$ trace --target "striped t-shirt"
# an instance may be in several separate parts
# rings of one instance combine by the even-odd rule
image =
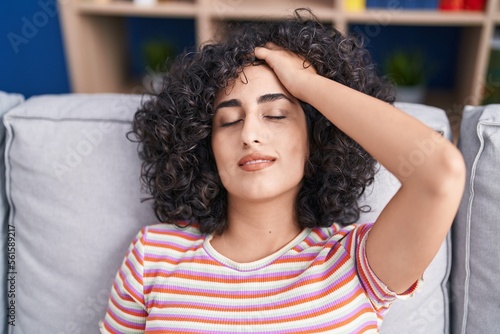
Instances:
[[[258,261],[247,263],[237,263],[218,253],[210,244],[211,235],[202,235],[194,225],[183,229],[171,225],[159,224],[143,228],[132,243],[114,282],[106,315],[100,325],[102,333],[285,333],[378,333],[384,314],[395,299],[412,295],[420,285],[417,281],[405,294],[397,295],[389,290],[374,274],[369,267],[365,253],[365,240],[373,224],[341,226],[335,224],[331,227],[305,229],[293,240],[277,252]]]

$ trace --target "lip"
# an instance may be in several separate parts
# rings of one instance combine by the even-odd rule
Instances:
[[[238,164],[240,168],[246,171],[255,171],[260,170],[266,168],[270,166],[275,162],[276,158],[271,156],[264,155],[257,153],[253,153],[245,156],[239,160]]]

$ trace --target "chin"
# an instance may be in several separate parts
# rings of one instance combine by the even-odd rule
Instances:
[[[263,187],[256,187],[254,186],[241,189],[232,193],[228,192],[232,196],[244,200],[251,202],[268,202],[275,199],[286,198],[288,197],[294,200],[296,198],[299,188],[296,186],[289,188],[283,188],[283,186],[278,187],[270,185],[267,185]]]

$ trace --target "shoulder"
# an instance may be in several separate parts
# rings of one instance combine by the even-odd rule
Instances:
[[[184,224],[183,222],[179,222],[175,224],[160,223],[146,226],[142,229],[140,233],[142,234],[145,241],[150,241],[166,239],[173,240],[177,240],[195,241],[205,236],[200,232],[198,224]]]
[[[374,223],[352,224],[345,226],[338,223],[334,223],[329,227],[320,227],[312,228],[311,231],[310,236],[315,239],[324,241],[329,240],[337,241],[338,242],[346,238],[351,238],[354,236],[363,236],[368,233]]]
[[[372,223],[354,224],[345,226],[335,223],[329,227],[320,227],[312,228],[308,235],[298,247],[303,250],[308,249],[311,251],[315,250],[321,252],[326,252],[340,256],[342,254],[346,255],[354,260],[357,256],[359,251],[363,249],[366,239],[373,225]]]
[[[178,221],[177,225],[162,223],[145,226],[139,233],[142,243],[147,248],[161,248],[182,251],[186,251],[194,246],[202,243],[205,238],[205,236],[200,232],[198,224],[184,224]]]

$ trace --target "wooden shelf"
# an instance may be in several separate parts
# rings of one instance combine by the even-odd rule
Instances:
[[[295,8],[304,7],[310,8],[315,15],[321,20],[325,20],[330,21],[334,18],[338,11],[333,10],[332,1],[308,1],[306,6],[304,1],[287,1],[255,0],[253,1],[240,1],[237,6],[225,8],[226,7],[219,8],[216,6],[206,6],[205,9],[208,15],[214,19],[225,20],[257,20],[273,18],[278,19],[291,14]]]
[[[198,10],[194,3],[184,2],[164,2],[154,6],[141,6],[135,5],[131,2],[127,1],[116,1],[109,3],[102,3],[84,2],[78,3],[78,9],[81,14],[92,15],[117,16],[140,16],[151,17],[194,18]]]
[[[448,106],[458,106],[464,104],[479,104],[482,98],[481,94],[484,83],[491,39],[496,26],[500,26],[500,0],[487,0],[487,7],[484,12],[459,11],[447,12],[428,10],[407,10],[373,9],[357,12],[351,12],[344,9],[344,0],[248,0],[230,1],[208,0],[175,0],[163,1],[153,6],[135,6],[132,1],[118,0],[99,4],[90,0],[66,0],[58,3],[65,42],[66,53],[73,91],[82,93],[103,92],[131,92],[131,85],[127,83],[126,66],[126,45],[127,41],[124,17],[138,17],[187,18],[195,20],[196,40],[198,45],[210,39],[224,21],[243,21],[260,20],[264,18],[279,18],[291,14],[294,8],[309,7],[320,20],[332,24],[342,32],[347,32],[351,24],[381,25],[442,26],[461,27],[460,49],[457,54],[456,85],[451,93],[444,94],[445,98],[431,98],[428,103],[444,108]]]
[[[485,13],[481,12],[464,11],[454,12],[444,12],[429,10],[412,10],[392,12],[387,10],[368,10],[361,12],[345,12],[345,19],[351,23],[390,25],[434,26],[479,26],[483,25],[486,18]]]

